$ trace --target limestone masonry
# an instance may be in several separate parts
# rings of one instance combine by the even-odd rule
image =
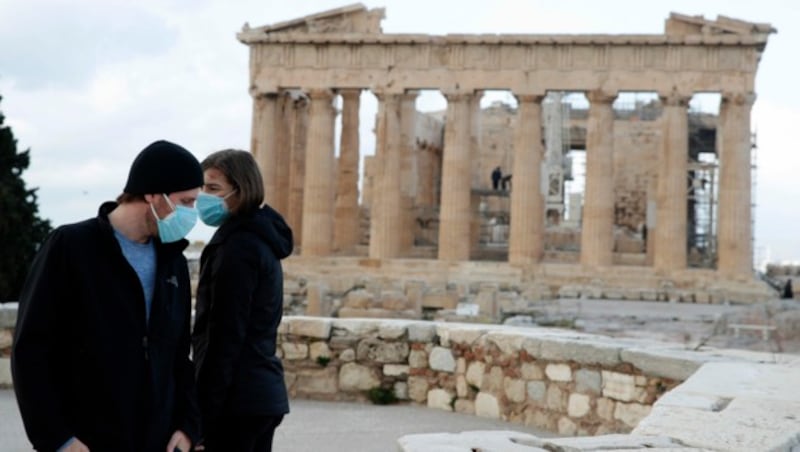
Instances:
[[[253,98],[252,149],[264,173],[267,201],[286,216],[296,235],[303,263],[291,267],[300,276],[336,271],[328,257],[360,256],[357,266],[376,268],[400,258],[416,258],[422,270],[441,273],[451,266],[472,261],[494,261],[519,274],[515,284],[547,286],[552,294],[581,285],[591,296],[609,297],[605,290],[619,278],[643,292],[673,291],[681,302],[760,301],[772,296],[772,289],[755,278],[752,266],[752,142],[750,119],[756,70],[773,27],[724,17],[713,20],[673,13],[665,22],[664,35],[442,35],[384,34],[379,26],[385,11],[357,4],[278,24],[243,28],[237,38],[250,48],[250,92]],[[359,114],[361,94],[368,91],[378,99],[375,155],[365,159],[364,172],[360,172]],[[421,90],[437,90],[448,100],[445,112],[421,114],[414,105]],[[697,93],[715,93],[719,100],[718,114],[690,111],[689,103]],[[480,100],[486,90],[506,90],[517,105],[497,104],[481,110]],[[492,187],[488,175],[496,165],[512,176],[505,189]],[[626,105],[625,93],[649,93],[650,101]],[[578,176],[585,182],[582,193],[564,190]],[[585,175],[574,175],[575,157],[585,160]],[[577,96],[585,100],[586,108],[564,100]],[[342,128],[335,144],[337,115]]]

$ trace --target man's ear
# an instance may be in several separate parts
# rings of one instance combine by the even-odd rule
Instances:
[[[155,196],[157,195],[151,194],[145,194],[144,197],[145,201],[150,204],[153,204],[155,201]]]

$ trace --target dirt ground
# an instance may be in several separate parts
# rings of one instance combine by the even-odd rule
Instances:
[[[776,300],[761,304],[745,305],[717,305],[635,301],[558,299],[537,304],[523,315],[508,318],[505,323],[520,325],[531,324],[571,328],[584,332],[616,337],[642,338],[684,344],[688,350],[704,346],[741,349],[767,352],[800,354],[800,301],[790,300]],[[738,337],[732,325],[767,326],[768,339],[764,340],[762,329],[740,329]]]

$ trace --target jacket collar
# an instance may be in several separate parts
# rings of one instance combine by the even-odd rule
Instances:
[[[97,219],[101,229],[104,233],[113,238],[114,234],[114,230],[107,216],[118,206],[118,203],[111,201],[102,203],[98,210]],[[158,255],[169,255],[182,253],[189,243],[185,238],[178,241],[169,243],[162,243],[158,237],[153,237],[153,238]]]

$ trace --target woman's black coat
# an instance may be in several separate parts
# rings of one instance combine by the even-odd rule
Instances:
[[[186,260],[182,253],[188,241],[164,244],[156,240],[157,269],[150,321],[146,323],[144,294],[139,278],[124,256],[107,217],[116,204],[104,203],[97,218],[56,228],[37,255],[21,295],[12,353],[14,387],[28,437],[37,450],[54,451],[70,438],[77,437],[93,451],[164,451],[173,432],[180,429],[194,441],[199,437],[199,419],[194,388],[193,365],[189,358],[191,298],[190,283]]]
[[[204,430],[213,429],[217,417],[227,415],[280,415],[288,413],[289,408],[281,361],[276,355],[277,329],[282,317],[283,299],[283,275],[280,260],[291,254],[293,243],[291,230],[280,215],[267,205],[253,213],[231,216],[216,232],[202,254],[196,306],[196,319],[193,334],[194,355],[197,367],[198,394]]]

